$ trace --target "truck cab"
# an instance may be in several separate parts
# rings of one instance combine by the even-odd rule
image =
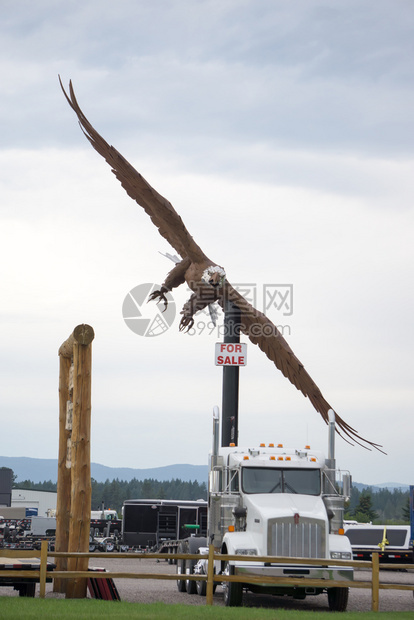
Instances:
[[[352,550],[349,540],[344,534],[343,523],[344,503],[350,493],[351,478],[347,472],[336,471],[334,453],[334,415],[329,418],[328,458],[307,446],[303,449],[289,448],[271,443],[257,446],[241,447],[234,445],[219,447],[218,434],[219,424],[217,407],[215,409],[213,431],[213,450],[210,457],[208,504],[208,538],[204,541],[213,544],[216,552],[226,555],[254,556],[263,557],[263,561],[251,561],[247,558],[215,561],[215,573],[238,576],[240,581],[222,581],[225,603],[230,606],[242,605],[243,590],[247,589],[253,592],[293,597],[302,599],[309,595],[327,593],[329,608],[333,611],[346,611],[349,589],[346,584],[353,579],[353,567],[336,565],[334,560],[352,560]],[[201,558],[195,565],[182,566],[177,572],[207,574],[207,560]],[[307,579],[334,580],[344,585],[329,587],[307,585]],[[289,563],[289,558],[329,560],[326,566],[309,563]],[[300,579],[300,583],[269,583],[268,577]],[[189,539],[189,544],[181,550],[196,553],[197,541]],[[194,593],[193,581],[187,580],[187,592]],[[205,593],[200,581],[197,586],[198,593]],[[199,547],[198,552],[205,553],[208,549]],[[178,582],[178,587],[183,588],[183,582]],[[247,582],[253,576],[254,583]]]
[[[332,471],[327,469],[323,455],[308,448],[300,450],[265,444],[257,447],[236,447],[220,448],[211,469],[209,495],[209,533],[215,547],[223,554],[269,556],[304,558],[352,559],[352,551],[348,540],[343,534],[343,512],[344,498],[336,491],[338,479],[333,484]],[[227,574],[254,576],[277,576],[286,577],[290,575],[304,578],[304,587],[291,586],[270,586],[264,583],[249,584],[224,582],[226,604],[240,605],[243,587],[253,591],[287,595],[302,598],[308,595],[322,593],[323,588],[306,587],[306,578],[331,579],[347,581],[353,579],[353,570],[349,567],[323,568],[319,566],[261,562],[251,562],[245,560],[222,563],[219,570]],[[346,605],[348,588],[334,588],[335,592],[330,594],[330,607],[338,610]]]

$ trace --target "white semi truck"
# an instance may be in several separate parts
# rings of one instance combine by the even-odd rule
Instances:
[[[217,406],[214,411],[213,449],[210,460],[208,511],[208,538],[193,536],[181,542],[180,551],[184,553],[206,553],[211,542],[217,552],[230,555],[267,556],[329,560],[329,566],[262,562],[243,560],[216,561],[215,573],[245,577],[247,582],[222,582],[225,603],[230,606],[242,605],[243,590],[248,589],[253,592],[289,596],[300,599],[326,592],[330,611],[344,611],[347,605],[349,588],[345,584],[353,579],[353,568],[346,566],[335,566],[334,560],[352,560],[352,549],[348,538],[344,536],[343,523],[344,502],[350,491],[350,474],[335,471],[334,444],[334,416],[330,418],[328,459],[308,446],[303,449],[288,449],[281,445],[265,444],[255,447],[219,447],[219,417]],[[178,561],[177,573],[207,574],[207,559],[189,561]],[[276,576],[300,578],[301,585],[258,583],[250,584],[247,580],[251,576]],[[177,580],[179,590],[193,593],[206,594],[206,581]],[[313,578],[343,581],[345,586],[330,587],[307,586],[306,581]]]

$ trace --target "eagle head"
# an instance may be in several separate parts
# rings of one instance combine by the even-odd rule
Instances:
[[[211,266],[204,270],[202,277],[202,280],[207,283],[214,287],[221,286],[224,282],[226,275],[225,271],[222,267],[215,265],[217,266]]]

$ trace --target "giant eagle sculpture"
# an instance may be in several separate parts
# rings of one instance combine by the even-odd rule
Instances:
[[[182,220],[169,201],[159,194],[143,177],[113,146],[109,145],[93,127],[83,113],[77,101],[71,80],[69,84],[69,95],[65,90],[59,76],[60,85],[69,104],[76,114],[83,132],[93,147],[106,161],[128,195],[144,209],[161,234],[182,258],[167,275],[161,289],[152,293],[151,299],[163,302],[166,309],[167,303],[166,293],[186,282],[193,292],[181,311],[182,316],[179,326],[180,330],[190,329],[194,321],[193,316],[216,300],[223,308],[226,300],[232,302],[240,311],[241,332],[245,334],[253,344],[257,345],[291,383],[306,396],[328,424],[328,411],[332,408],[323,396],[320,390],[303,366],[277,328],[265,315],[253,307],[227,280],[225,270],[205,255],[189,233]],[[349,443],[353,441],[364,447],[380,449],[379,445],[362,437],[335,412],[336,432]]]

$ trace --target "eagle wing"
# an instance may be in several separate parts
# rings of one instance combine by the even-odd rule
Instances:
[[[93,147],[106,161],[111,167],[113,172],[129,196],[137,202],[147,213],[161,234],[179,254],[182,258],[189,257],[192,262],[204,262],[207,258],[187,230],[182,220],[169,201],[159,194],[144,178],[114,147],[109,145],[92,126],[82,111],[76,99],[71,80],[69,84],[69,96],[65,90],[59,77],[59,81],[63,92],[69,104],[76,114],[83,132]]]
[[[208,259],[186,229],[182,220],[169,201],[159,194],[114,147],[109,145],[92,126],[81,110],[75,96],[71,80],[69,84],[69,96],[66,92],[59,77],[61,88],[69,104],[76,114],[83,132],[93,147],[107,162],[129,196],[142,206],[162,235],[180,255],[183,259],[187,257],[193,262],[202,263]],[[328,422],[328,411],[332,408],[322,395],[319,389],[273,323],[262,313],[249,304],[227,281],[225,287],[226,297],[240,309],[241,315],[242,330],[252,342],[258,346],[292,384],[308,398],[327,424]],[[378,445],[363,438],[335,412],[337,432],[347,441],[346,437],[361,445],[365,444],[379,449]]]
[[[226,281],[224,292],[224,298],[230,301],[240,309],[240,315],[241,331],[249,338],[252,343],[257,345],[291,383],[309,399],[314,407],[321,415],[325,422],[328,423],[328,410],[333,409],[323,396],[320,390],[303,366],[277,328],[265,315],[256,309]],[[335,411],[336,432],[344,439],[350,443],[347,438],[369,449],[370,446],[379,450],[379,445],[367,440],[359,435],[356,430],[345,422]]]

